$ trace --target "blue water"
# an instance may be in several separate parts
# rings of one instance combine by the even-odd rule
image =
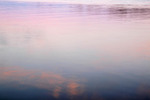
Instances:
[[[6,2],[0,2],[0,100],[149,100],[150,98],[150,6],[148,5],[119,4],[111,5],[94,5],[55,3],[37,2],[12,2],[8,1]]]

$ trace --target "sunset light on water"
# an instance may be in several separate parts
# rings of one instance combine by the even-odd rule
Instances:
[[[76,0],[48,0],[44,1],[38,0],[6,0],[8,1],[1,0],[0,3],[0,100],[150,100],[150,5],[148,4],[148,0],[143,1],[129,0],[123,1],[111,0],[80,0],[82,1]]]

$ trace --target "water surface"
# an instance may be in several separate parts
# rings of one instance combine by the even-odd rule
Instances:
[[[76,100],[150,100],[150,5],[95,5],[73,4],[29,2],[9,2],[0,2],[0,99],[4,100]]]

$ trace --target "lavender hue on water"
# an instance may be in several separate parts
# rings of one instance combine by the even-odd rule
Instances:
[[[0,6],[0,100],[150,100],[150,5],[122,5],[95,5],[73,4],[29,2],[0,1]]]

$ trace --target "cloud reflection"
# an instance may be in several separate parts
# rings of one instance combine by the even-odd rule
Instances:
[[[0,51],[0,84],[4,83],[5,84],[13,83],[13,89],[22,89],[30,87],[30,89],[35,88],[46,90],[47,96],[52,95],[54,98],[59,99],[64,95],[64,97],[76,97],[95,100],[100,100],[103,98],[110,100],[110,98],[122,98],[127,96],[134,97],[136,93],[137,84],[149,79],[150,66],[149,60],[145,56],[149,57],[150,29],[149,31],[150,17],[150,6],[120,5],[102,5],[58,4],[45,3],[5,2],[6,3],[0,2]],[[138,90],[149,96],[149,90],[142,89],[144,88]],[[12,65],[17,65],[20,67],[15,67]],[[86,80],[86,82],[81,80],[81,78]],[[25,86],[27,87],[21,87],[21,85]],[[15,96],[18,96],[18,92]],[[39,95],[43,97],[43,94]],[[28,90],[24,92],[29,92]],[[125,21],[130,20],[132,21]]]
[[[1,67],[0,68],[0,83],[4,83],[9,81],[10,82],[14,81],[22,85],[28,85],[34,87],[41,88],[49,91],[50,95],[52,95],[57,98],[59,98],[60,94],[60,93],[64,92],[66,93],[70,93],[67,95],[74,96],[72,95],[77,95],[81,94],[81,88],[82,90],[81,83],[80,85],[76,79],[74,79],[66,78],[59,74],[58,74],[51,72],[43,72],[32,70],[27,70],[20,67],[17,67],[17,69],[13,69],[13,67],[10,68],[6,67],[5,68]],[[15,86],[19,88],[21,87],[17,86]]]

